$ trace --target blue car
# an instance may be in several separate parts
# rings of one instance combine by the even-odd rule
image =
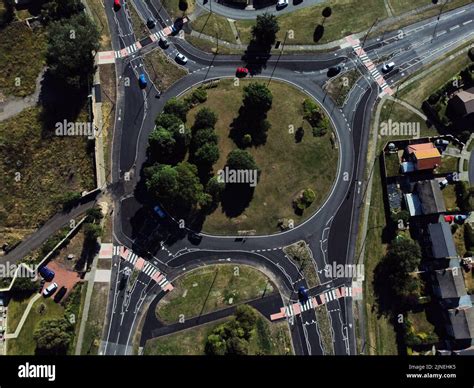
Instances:
[[[300,286],[298,290],[298,295],[301,302],[304,303],[309,300],[309,295],[307,290],[304,286]]]
[[[139,75],[139,84],[142,89],[145,88],[146,88],[147,84],[147,80],[145,74],[144,75],[143,73]]]
[[[158,205],[153,208],[155,209],[153,209],[156,214],[161,218],[165,218],[166,216],[166,215],[162,209],[158,206]]]
[[[50,281],[54,278],[55,274],[55,272],[50,269],[46,266],[44,266],[39,269],[39,271],[40,275],[47,281],[49,282]]]

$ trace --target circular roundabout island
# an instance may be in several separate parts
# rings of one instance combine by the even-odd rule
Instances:
[[[320,105],[306,93],[285,82],[254,78],[250,79],[221,79],[208,81],[189,90],[178,98],[168,99],[163,112],[156,118],[156,126],[149,138],[149,166],[145,170],[146,183],[150,193],[173,218],[185,220],[186,226],[196,231],[214,235],[259,235],[270,234],[295,227],[313,215],[327,199],[337,177],[339,153],[337,138],[330,119]]]

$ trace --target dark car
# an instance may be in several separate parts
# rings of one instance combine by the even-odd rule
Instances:
[[[301,302],[304,303],[308,301],[309,297],[308,291],[307,290],[304,286],[300,286],[298,290],[298,296]]]
[[[166,217],[166,213],[159,207],[161,206],[156,205],[153,210],[154,210],[155,214],[157,214],[161,219],[162,217],[162,219]]]
[[[40,276],[41,275],[46,281],[51,282],[55,275],[55,272],[50,269],[46,266],[44,266],[39,269]]]
[[[129,276],[125,273],[123,273],[120,280],[119,287],[120,290],[124,289],[127,283],[128,277]]]
[[[160,37],[159,42],[159,44],[163,49],[167,49],[170,45],[170,44],[166,38],[164,37]]]
[[[54,301],[57,303],[59,303],[66,293],[67,292],[67,288],[63,286],[57,292],[54,297]]]
[[[149,18],[146,23],[147,27],[150,29],[151,29],[155,28],[156,24],[156,21],[154,19],[150,18]]]

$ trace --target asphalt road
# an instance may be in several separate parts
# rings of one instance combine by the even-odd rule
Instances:
[[[305,222],[286,232],[263,236],[249,236],[243,239],[232,236],[213,236],[202,233],[199,243],[194,243],[187,233],[164,241],[163,248],[148,257],[171,281],[184,272],[197,266],[226,261],[262,266],[275,277],[285,298],[295,301],[298,287],[307,284],[295,266],[284,255],[282,247],[299,240],[306,240],[311,248],[316,266],[321,270],[327,263],[352,264],[355,256],[355,238],[357,234],[359,209],[365,192],[364,170],[371,113],[380,91],[368,72],[349,47],[334,52],[303,55],[282,55],[280,59],[271,57],[257,77],[272,77],[292,84],[320,102],[330,116],[337,134],[340,155],[338,173],[331,194],[318,212]],[[129,87],[119,82],[118,105],[113,146],[114,193],[116,200],[114,223],[115,243],[136,247],[136,234],[130,223],[141,207],[133,195],[133,191],[140,178],[139,174],[145,160],[148,135],[153,128],[156,115],[161,111],[166,100],[205,80],[234,76],[235,68],[244,64],[240,56],[215,56],[201,52],[176,37],[167,51],[172,58],[178,50],[189,57],[189,75],[174,84],[157,99],[153,97],[157,88],[153,85],[141,91],[136,81],[137,75],[145,70],[140,52],[116,64],[120,80],[132,80]],[[432,62],[472,36],[472,31],[468,21],[472,19],[473,5],[442,16],[435,28],[436,20],[432,19],[405,28],[403,36],[392,33],[366,41],[364,48],[373,62],[380,63],[389,59],[395,61],[398,69],[387,76],[388,81],[395,89],[409,75],[428,63]],[[136,331],[138,317],[146,311],[158,292],[156,285],[141,272],[129,291],[117,289],[118,281],[128,263],[114,259],[114,287],[108,309],[108,330],[101,349],[105,354],[131,354],[131,337]],[[355,354],[355,346],[351,298],[328,303],[332,325],[335,354]],[[342,62],[346,70],[357,68],[362,69],[363,75],[340,110],[329,97],[325,97],[322,89],[328,68]],[[314,311],[310,310],[297,317],[291,327],[296,354],[322,354]],[[132,44],[134,40],[128,17],[106,8],[112,36],[112,44],[115,49]],[[164,10],[148,6],[152,1],[138,10],[145,18],[148,12],[164,22],[169,18]],[[351,279],[325,279],[322,274],[322,282],[331,288],[338,284],[351,285]],[[151,48],[144,47],[143,53]]]

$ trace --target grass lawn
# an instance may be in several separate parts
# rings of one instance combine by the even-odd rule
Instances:
[[[92,0],[87,1],[90,10],[91,10],[93,18],[101,34],[100,39],[100,44],[101,50],[111,50],[111,41],[109,33],[108,23],[107,18],[104,7],[102,1]]]
[[[129,10],[130,14],[131,22],[133,30],[138,41],[150,35],[150,32],[142,20],[140,16],[133,5],[133,3],[127,3],[127,4],[126,8]],[[126,10],[124,10],[120,12],[124,12]]]
[[[467,291],[470,295],[474,294],[474,270],[470,269],[472,270],[469,272],[464,272],[464,275],[465,283]]]
[[[157,86],[160,91],[164,91],[169,88],[172,84],[186,75],[187,71],[173,62],[158,48],[148,53],[143,57],[146,68],[152,82]]]
[[[383,105],[380,117],[380,125],[384,122],[388,123],[388,119],[392,119],[392,123],[413,123],[420,131],[420,137],[434,136],[439,134],[434,127],[428,128],[425,121],[418,115],[397,102],[387,100]],[[398,136],[392,136],[382,133],[382,126],[379,129],[380,136],[379,141],[379,148],[382,149],[386,142],[392,140],[413,138],[416,133],[410,134],[402,134]]]
[[[334,344],[332,334],[332,326],[326,304],[321,306],[318,306],[315,310],[318,331],[323,349],[323,355],[334,355]]]
[[[304,276],[310,288],[320,285],[320,280],[318,275],[316,263],[313,259],[312,253],[309,247],[305,241],[300,241],[291,245],[283,248],[285,253],[290,259],[294,261],[297,266]]]
[[[458,170],[459,158],[452,156],[447,155],[442,157],[441,165],[435,170],[439,173],[446,173],[457,172]]]
[[[80,325],[81,318],[83,313],[83,310],[87,287],[87,282],[83,282],[75,285],[73,289],[69,295],[67,300],[69,305],[69,307],[67,312],[68,318],[72,313],[75,317],[76,322],[73,340],[71,342],[69,348],[69,354],[74,354],[78,336]]]
[[[463,257],[466,252],[466,247],[464,238],[464,234],[465,230],[463,225],[459,226],[456,231],[453,235],[453,239],[455,244],[456,250],[459,256]]]
[[[272,126],[268,132],[268,140],[264,146],[248,148],[262,172],[255,190],[252,200],[243,213],[236,217],[230,218],[219,208],[206,218],[202,229],[213,234],[236,233],[240,230],[255,230],[258,234],[276,232],[278,228],[278,219],[293,219],[295,226],[316,211],[326,198],[332,186],[337,169],[338,152],[331,143],[331,130],[323,137],[313,137],[309,124],[303,120],[302,103],[307,96],[301,92],[283,83],[273,81],[269,87],[273,95],[273,107],[268,114],[268,119]],[[194,121],[194,116],[199,109],[206,106],[215,111],[219,117],[216,127],[216,132],[219,136],[220,158],[214,167],[215,171],[225,166],[228,153],[237,147],[229,135],[229,129],[233,119],[237,117],[242,100],[243,86],[248,84],[250,80],[242,80],[239,87],[235,87],[232,80],[221,80],[218,87],[208,90],[208,100],[189,111],[187,122],[191,125]],[[303,215],[296,215],[292,205],[293,200],[304,188],[312,188],[316,194],[316,198],[312,205],[304,211]],[[295,129],[303,125],[305,132],[302,142],[296,143],[294,135],[288,130],[291,124]]]
[[[0,123],[0,174],[3,178],[0,188],[0,226],[20,228],[25,227],[35,228],[50,217],[57,209],[56,201],[60,195],[64,194],[65,190],[78,192],[92,189],[94,185],[94,168],[93,157],[86,152],[87,141],[85,137],[58,137],[46,138],[42,137],[41,109],[34,107],[26,110],[14,117]],[[85,111],[77,120],[86,121]]]
[[[384,316],[379,316],[377,309],[377,303],[373,288],[374,274],[374,270],[385,254],[388,241],[383,240],[382,233],[386,225],[384,210],[382,185],[380,172],[379,163],[375,164],[373,179],[373,188],[369,212],[367,237],[365,243],[366,247],[364,261],[365,269],[364,296],[366,320],[366,336],[367,344],[365,348],[365,354],[388,355],[394,355],[398,354],[395,331],[388,318]]]
[[[360,78],[361,74],[358,69],[354,69],[347,72],[343,73],[335,78],[328,82],[327,87],[327,92],[336,102],[338,106],[342,107],[350,91],[354,85],[356,81]]]
[[[97,268],[100,269],[111,269],[112,260],[110,259],[99,259],[97,263]]]
[[[463,69],[469,65],[470,61],[466,53],[461,55],[439,67],[433,68],[423,77],[409,85],[405,88],[401,89],[398,95],[399,98],[418,108],[420,108],[424,100],[426,100],[429,96],[440,88]]]
[[[83,339],[82,352],[83,355],[96,355],[98,352],[103,329],[106,311],[109,283],[94,283],[92,296],[89,308],[88,318],[86,322]]]
[[[235,50],[225,46],[224,44],[220,44],[217,48],[217,44],[206,39],[198,38],[187,34],[185,39],[189,43],[195,47],[207,52],[224,55],[229,54],[242,54],[242,50]]]
[[[397,153],[391,153],[389,154],[385,154],[385,163],[386,173],[387,177],[390,177],[399,175],[400,167],[400,161],[399,157]]]
[[[16,329],[30,300],[37,294],[33,293],[30,297],[25,299],[19,300],[11,299],[8,305],[8,328],[7,333],[13,333]]]
[[[7,350],[9,355],[35,355],[36,344],[33,338],[34,331],[42,320],[49,319],[58,319],[63,317],[64,313],[64,309],[62,305],[54,302],[53,299],[47,299],[41,298],[36,301],[31,310],[18,337],[15,339],[8,340],[8,346]],[[42,304],[46,305],[44,311],[40,312],[39,307]]]
[[[157,306],[157,317],[167,323],[177,322],[181,314],[187,319],[247,301],[261,297],[263,294],[268,295],[273,292],[274,286],[266,276],[259,271],[248,266],[227,264],[209,266],[195,270],[177,279],[175,283],[175,289],[172,293],[168,293]]]
[[[179,0],[162,0],[161,5],[166,9],[172,20],[174,20],[178,17],[182,17],[183,16],[183,12],[179,10]],[[192,13],[194,11],[195,7],[195,1],[193,0],[187,0],[188,5],[188,9],[184,12],[184,15],[188,15]]]
[[[443,189],[442,192],[445,203],[446,209],[448,210],[453,209],[457,207],[456,194],[455,189],[455,185],[449,185]]]
[[[12,23],[5,28],[0,30],[0,68],[2,69],[0,73],[0,94],[22,97],[32,94],[35,90],[37,77],[45,64],[46,44],[46,39],[45,34],[41,29],[33,31],[22,23]]]
[[[214,37],[220,40],[224,40],[231,43],[235,43],[236,39],[233,33],[228,20],[221,16],[214,14],[207,13],[198,17],[191,25],[192,29],[199,33],[200,33]]]
[[[286,44],[314,44],[313,34],[315,29],[318,24],[324,24],[324,33],[321,39],[317,43],[325,43],[339,39],[349,35],[355,33],[369,29],[377,18],[384,19],[387,15],[383,0],[366,0],[362,2],[355,2],[351,0],[333,0],[327,2],[286,14],[278,17],[280,30],[277,36],[279,40],[283,41],[286,31],[294,31],[293,39],[288,38]],[[251,35],[251,28],[254,24],[254,20],[238,20],[236,23],[242,42],[249,43]],[[332,9],[332,15],[324,21],[321,12],[329,4]]]
[[[222,320],[178,332],[170,335],[157,338],[147,341],[144,350],[144,355],[205,355],[205,345],[207,337],[212,331],[216,327],[230,318]],[[287,322],[283,321],[275,323],[270,323],[260,315],[257,322],[257,327],[252,337],[249,342],[249,355],[283,355],[292,354],[291,341]]]

